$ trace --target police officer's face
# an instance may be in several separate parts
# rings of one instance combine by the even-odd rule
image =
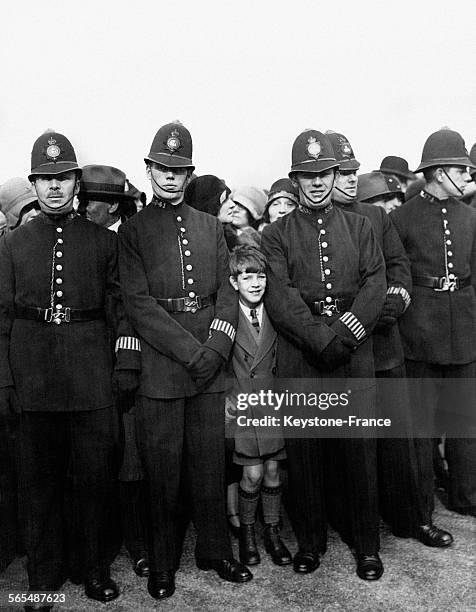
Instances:
[[[445,168],[446,174],[442,169],[438,169],[437,171],[440,178],[440,184],[444,191],[448,196],[459,197],[462,195],[459,189],[464,192],[465,188],[471,181],[471,176],[468,171],[467,167],[451,166]]]
[[[295,203],[287,197],[279,197],[272,201],[268,208],[268,212],[270,223],[272,223],[278,219],[288,214],[295,209]]]
[[[73,209],[74,197],[79,192],[79,183],[77,175],[75,171],[69,171],[58,174],[52,175],[42,175],[34,178],[33,183],[37,196],[40,207],[43,211],[49,214],[63,214]]]
[[[108,227],[114,223],[118,218],[117,210],[118,206],[118,203],[109,203],[101,201],[88,201],[86,208],[86,215],[87,219],[103,227]]]
[[[147,167],[147,175],[151,183],[154,194],[161,199],[169,202],[173,204],[179,204],[183,199],[184,191],[188,181],[190,172],[188,168],[182,168],[178,167],[170,168],[152,161]]]
[[[356,170],[342,170],[337,173],[335,186],[333,192],[333,197],[335,201],[345,204],[355,199],[357,195],[358,178]]]
[[[296,172],[293,177],[293,180],[297,186],[299,191],[300,202],[305,206],[318,209],[327,206],[331,200],[332,192],[335,181],[336,174],[335,169],[330,169],[325,171],[317,173],[305,172]]]

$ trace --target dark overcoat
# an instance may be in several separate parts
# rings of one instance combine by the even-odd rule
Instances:
[[[387,286],[387,291],[394,289],[403,289],[407,301],[409,304],[412,286],[409,260],[396,230],[384,209],[374,205],[354,201],[345,206],[337,205],[345,210],[366,216],[370,221],[377,240],[385,259]],[[403,364],[404,360],[403,350],[398,325],[394,325],[386,330],[375,330],[372,337],[373,343],[375,367],[375,371],[386,371]]]
[[[399,234],[410,260],[412,277],[441,277],[451,273],[461,280],[469,281],[468,285],[456,291],[436,291],[430,287],[420,286],[414,279],[411,305],[400,319],[400,329],[406,359],[444,365],[470,363],[476,359],[476,211],[454,198],[439,200],[422,191],[399,208],[392,212],[390,216]]]
[[[183,203],[173,206],[153,199],[151,203],[119,228],[119,254],[121,283],[127,315],[141,342],[141,381],[138,393],[151,398],[171,398],[190,397],[197,394],[197,388],[186,367],[202,343],[210,347],[227,359],[235,337],[238,312],[237,297],[228,280],[228,253],[221,224],[215,217],[196,210]],[[195,312],[169,312],[156,300],[160,299],[192,297],[212,298],[213,303]],[[220,373],[207,389],[208,393],[224,391],[226,385],[224,376]]]
[[[241,393],[255,393],[261,390],[273,390],[273,378],[276,372],[276,349],[277,335],[264,308],[260,332],[258,336],[240,307],[237,333],[232,355],[232,366],[234,378],[233,394],[235,398]],[[249,425],[251,426],[237,426],[235,436],[235,450],[238,454],[248,457],[264,456],[274,454],[284,447],[284,441],[279,429]],[[249,407],[246,411],[238,410],[237,416],[245,416],[251,418],[258,418],[275,415],[270,407],[258,405]]]
[[[120,295],[117,264],[117,238],[115,234],[73,213],[57,220],[41,213],[33,221],[7,234],[0,248],[0,386],[14,385],[22,408],[28,411],[78,411],[104,408],[112,405],[111,379],[113,364],[111,333],[118,326]],[[105,319],[57,324],[20,318],[16,318],[16,311],[23,307],[46,309],[60,304],[65,307],[82,310],[100,309],[105,311]]]

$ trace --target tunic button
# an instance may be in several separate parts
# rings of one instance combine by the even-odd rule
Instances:
[[[60,238],[57,240],[58,244],[63,244],[63,240],[64,239]]]
[[[332,283],[327,283],[326,286],[327,289],[332,289]]]
[[[323,242],[321,245],[322,248],[326,248],[328,247],[328,243],[327,242]]]
[[[446,214],[447,213],[447,209],[445,208],[443,208],[442,211],[443,214]]]
[[[322,258],[324,262],[326,262],[330,259],[329,258],[328,256],[323,256],[323,258]]]
[[[453,263],[449,262],[451,263],[448,263],[448,268],[453,268]]]
[[[58,233],[62,233],[62,231],[63,231],[61,227],[57,227],[56,230]]]
[[[63,292],[61,291],[57,291],[56,294],[57,297],[61,297],[63,296]]]
[[[318,224],[322,224],[323,222],[323,221],[320,217],[318,220]]]
[[[194,268],[193,267],[191,264],[187,264],[186,266],[186,270],[189,271],[190,271]]]
[[[184,253],[185,256],[189,257],[191,254],[190,250],[186,250]]]
[[[330,269],[328,269],[328,268],[324,270],[325,275],[330,275],[331,272]]]
[[[56,269],[57,271],[61,271],[62,269],[62,265],[58,264],[57,266],[56,264]]]
[[[183,221],[182,220],[182,217],[181,216],[177,216],[176,220],[179,222]]]
[[[188,245],[188,241],[187,239],[183,239],[182,241],[183,245]]]
[[[55,284],[59,284],[59,285],[63,283],[63,280],[61,278],[57,278],[55,282],[57,283]]]
[[[446,240],[446,244],[449,246],[451,246],[452,243],[451,240]]]
[[[321,235],[325,235],[326,234],[326,230],[325,229],[321,229],[320,232]]]
[[[188,284],[193,284],[194,282],[195,281],[191,278],[190,277],[187,281]]]
[[[451,273],[452,274],[449,274],[448,278],[449,276],[449,279],[453,280],[451,279],[455,279],[455,275]]]
[[[192,298],[196,296],[195,292],[191,291],[190,291],[188,295]]]
[[[184,229],[186,228],[181,227],[180,230],[183,234],[186,230]]]
[[[57,252],[56,253],[56,257],[61,258],[63,255],[64,254],[60,251],[59,251]]]
[[[448,251],[447,255],[450,257],[453,255],[452,251]]]
[[[61,305],[63,304],[57,304],[56,307],[57,310],[61,310],[63,306]]]
[[[328,295],[325,299],[326,303],[327,301],[328,303],[332,301],[332,298],[329,296]]]
[[[448,235],[452,234],[451,233],[450,230],[445,230],[445,234]]]

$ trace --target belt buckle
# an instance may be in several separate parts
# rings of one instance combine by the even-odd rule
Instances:
[[[333,312],[339,313],[340,311],[338,305],[338,300],[334,300],[334,303],[327,303],[323,300],[322,299],[319,303],[319,312],[321,315],[332,316]]]
[[[64,322],[70,323],[70,308],[68,307],[63,310],[57,311],[53,311],[53,308],[48,308],[45,312],[45,321],[49,323],[54,323],[58,325]]]
[[[195,313],[200,307],[199,297],[197,296],[193,298],[192,298],[188,296],[184,298],[184,311],[186,312],[190,312]]]
[[[448,291],[452,292],[456,290],[457,284],[457,278],[451,279],[447,277],[440,277],[439,280],[439,287],[433,289],[438,292]]]

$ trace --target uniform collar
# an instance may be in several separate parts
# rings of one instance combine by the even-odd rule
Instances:
[[[150,204],[155,206],[159,208],[162,208],[176,211],[183,210],[185,203],[183,199],[181,203],[174,205],[173,205],[168,201],[163,200],[154,195],[151,200]]]
[[[77,212],[73,210],[63,215],[49,215],[42,211],[37,215],[38,219],[47,224],[58,226],[62,226],[70,222],[78,216]]]
[[[333,211],[334,207],[332,200],[326,207],[318,209],[312,209],[307,207],[300,204],[298,205],[297,210],[311,220],[315,220],[325,215],[329,215]]]

